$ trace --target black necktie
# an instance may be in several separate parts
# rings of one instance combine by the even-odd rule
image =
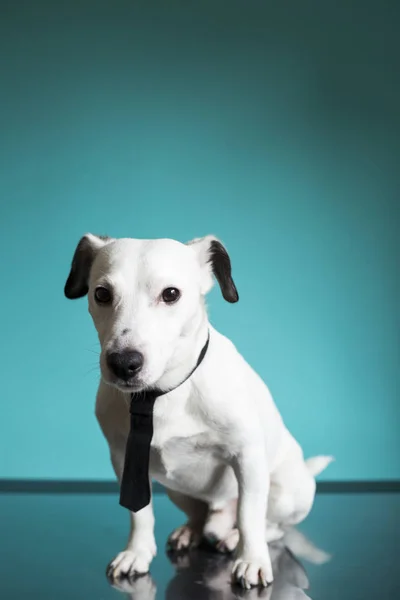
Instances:
[[[158,397],[167,393],[159,390],[152,389],[137,393],[132,393],[130,408],[130,431],[126,446],[125,460],[120,492],[120,505],[128,509],[132,512],[137,512],[149,504],[151,496],[149,469],[150,449],[153,432],[153,411],[155,402]],[[190,373],[179,385],[187,381],[203,360],[208,348],[209,338],[200,353],[197,363]]]

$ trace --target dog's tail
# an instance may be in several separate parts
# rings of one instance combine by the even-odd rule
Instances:
[[[313,564],[320,565],[326,563],[331,559],[331,555],[318,547],[301,532],[297,529],[293,527],[284,527],[285,533],[283,540],[287,548],[298,558],[307,560]]]
[[[305,463],[311,475],[315,477],[321,473],[333,460],[334,462],[334,456],[325,456],[321,455],[307,459]]]

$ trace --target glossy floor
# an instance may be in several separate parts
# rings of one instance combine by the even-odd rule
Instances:
[[[290,600],[311,598],[315,600],[366,599],[382,600],[400,598],[400,496],[394,493],[382,494],[338,494],[318,496],[312,513],[300,529],[286,539],[292,553],[279,544],[271,548],[275,569],[275,583],[267,590],[244,591],[231,587],[229,579],[231,564],[230,558],[198,550],[185,555],[168,557],[164,549],[168,533],[183,521],[183,517],[164,495],[155,495],[156,527],[158,554],[152,565],[151,574],[131,583],[123,582],[124,592],[111,588],[104,575],[106,563],[124,546],[128,528],[127,516],[114,495],[0,494],[0,598],[6,600],[89,599],[104,600],[130,597],[134,600],[224,600],[245,597],[250,599]]]

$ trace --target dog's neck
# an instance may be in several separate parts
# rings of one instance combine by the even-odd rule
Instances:
[[[166,371],[163,375],[157,382],[155,387],[163,391],[172,390],[179,386],[187,377],[196,365],[199,356],[209,336],[209,323],[205,308],[198,318],[189,335],[183,335],[177,349]]]

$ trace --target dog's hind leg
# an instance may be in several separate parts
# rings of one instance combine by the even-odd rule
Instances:
[[[268,521],[284,526],[289,525],[296,525],[306,518],[312,508],[314,500],[316,488],[315,475],[319,474],[331,461],[332,457],[316,457],[305,462],[303,459],[289,460],[285,461],[272,475],[267,514]]]
[[[237,499],[235,498],[226,502],[221,506],[210,508],[207,515],[203,533],[204,538],[212,545],[218,549],[218,546],[231,535],[236,525],[237,515]]]
[[[218,551],[222,553],[232,553],[236,548],[239,541],[239,531],[236,526],[237,514],[237,499],[229,501],[223,508],[216,510],[210,510],[208,514],[203,534],[204,538]],[[277,541],[283,537],[284,532],[276,523],[270,523],[266,521],[266,543]]]
[[[237,546],[239,542],[239,530],[235,527],[224,537],[216,543],[215,547],[218,552],[225,553],[231,553],[235,551]],[[285,535],[285,531],[275,524],[271,523],[266,523],[266,542],[271,543],[280,540]]]
[[[308,514],[312,507],[314,499],[316,486],[315,481],[311,474],[304,468],[299,467],[296,473],[290,470],[282,470],[275,475],[271,485],[267,513],[267,518],[271,523],[275,523],[279,525],[294,525],[302,521]]]
[[[232,544],[236,547],[236,530],[234,528],[236,524],[237,503],[237,499],[234,499],[217,508],[216,507],[210,508],[207,503],[172,490],[167,489],[167,494],[174,504],[187,515],[188,519],[187,523],[173,531],[169,537],[168,542],[169,549],[181,550],[191,547],[198,546],[203,537],[210,545],[223,552],[229,552]],[[226,539],[227,543],[226,548],[224,543]]]
[[[203,534],[203,529],[205,524],[208,511],[208,505],[202,501],[167,488],[167,493],[172,502],[181,510],[185,513],[188,518],[187,522],[173,531],[169,536],[167,544],[169,549],[176,550],[183,550],[191,547],[195,547],[199,545]]]

